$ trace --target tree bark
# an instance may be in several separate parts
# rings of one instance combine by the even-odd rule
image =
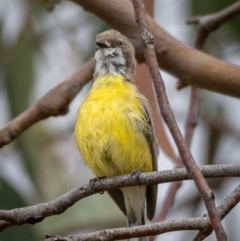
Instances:
[[[148,20],[150,27],[155,39],[155,47],[158,63],[161,68],[179,79],[178,88],[188,85],[236,97],[240,97],[240,67],[217,59],[185,45],[173,37],[161,27],[149,16]],[[144,60],[143,52],[137,30],[137,26],[134,17],[133,7],[130,1],[126,0],[117,1],[119,0],[71,0],[78,4],[88,11],[96,15],[105,21],[113,28],[119,31],[130,39],[134,46],[136,51],[136,55],[138,62],[143,62]]]

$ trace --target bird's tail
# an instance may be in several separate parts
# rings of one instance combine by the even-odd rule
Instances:
[[[145,223],[145,206],[146,190],[146,186],[137,186],[135,187],[127,187],[122,189],[127,215],[127,223],[129,227],[139,226],[140,225],[144,225]],[[147,237],[138,237],[136,238],[132,238],[127,241],[148,241]]]
[[[137,220],[137,218],[133,212],[131,212],[131,213],[126,216],[128,216],[127,219],[128,225],[129,227],[133,227],[141,225],[144,225],[145,223],[145,219],[144,210],[143,210],[141,215],[141,219],[139,220]],[[133,238],[127,240],[129,241],[148,241],[148,238],[146,237],[136,237],[138,238]]]

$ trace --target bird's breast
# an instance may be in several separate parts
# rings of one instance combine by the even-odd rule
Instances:
[[[125,80],[120,76],[105,77],[96,80],[88,96],[79,108],[75,131],[77,143],[83,160],[86,162],[97,176],[114,176],[129,173],[134,170],[139,169],[146,171],[152,171],[152,159],[148,143],[143,131],[146,126],[144,115],[144,111],[140,101],[141,97],[138,92],[135,86]]]

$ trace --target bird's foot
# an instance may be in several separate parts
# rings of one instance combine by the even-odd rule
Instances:
[[[105,177],[96,177],[94,178],[93,178],[89,180],[89,183],[92,189],[93,188],[95,187],[95,183],[101,180],[102,179],[107,178]],[[104,191],[102,191],[98,193],[103,194],[104,194]]]
[[[132,175],[130,176],[136,178],[136,180],[139,180],[140,175],[143,171],[141,169],[137,169],[133,171],[132,171],[130,175]],[[141,185],[138,186],[141,187]]]

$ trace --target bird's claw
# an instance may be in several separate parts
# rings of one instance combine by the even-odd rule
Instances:
[[[135,177],[138,181],[140,176],[140,175],[143,171],[141,169],[137,169],[133,171],[132,171],[130,175],[131,177]],[[141,187],[141,185],[138,186]]]
[[[143,171],[139,169],[138,169],[135,170],[131,172],[131,177],[136,177],[138,180],[140,175]]]
[[[92,189],[93,188],[95,187],[95,183],[101,180],[102,179],[107,178],[105,177],[95,177],[89,180],[89,183]],[[102,191],[98,193],[103,194],[104,194],[104,191]]]

